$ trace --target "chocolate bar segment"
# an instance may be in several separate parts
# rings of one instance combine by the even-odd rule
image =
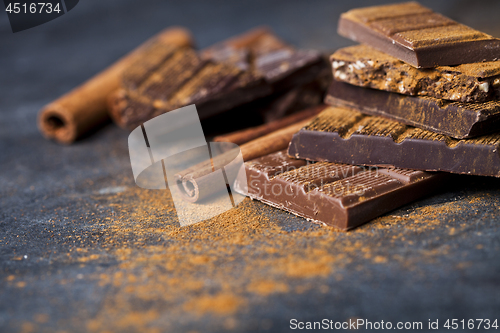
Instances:
[[[491,36],[455,22],[415,2],[395,4],[354,9],[342,14],[340,18],[338,29],[339,34],[351,39],[374,47],[416,67],[427,68],[439,66],[455,65],[488,61],[495,61],[500,59],[500,40]]]
[[[409,126],[380,117],[367,115],[348,109],[336,107],[329,107],[322,112],[307,126],[294,135],[288,150],[289,155],[302,159],[362,165],[393,166],[399,168],[432,171],[445,171],[453,173],[500,177],[500,133],[492,134],[470,139],[457,140],[440,134]]]
[[[272,206],[305,218],[314,222],[335,227],[344,230],[349,230],[383,214],[428,194],[441,185],[447,175],[410,170],[377,168],[368,168],[343,164],[320,162],[312,164],[286,156],[286,151],[280,151],[245,163],[248,186],[248,194],[252,199],[256,199]],[[244,184],[235,183],[235,189],[243,192]]]
[[[142,123],[156,116],[189,104],[196,104],[201,120],[235,107],[272,94],[272,88],[263,77],[251,71],[244,71],[230,63],[220,63],[202,59],[194,50],[184,49],[165,59],[153,69],[142,75],[137,74],[133,76],[142,78],[133,84],[124,81],[123,88],[113,96],[110,101],[111,116],[118,125],[125,128],[133,129]],[[133,73],[140,72],[140,69],[130,67],[129,70]],[[129,78],[127,70],[123,78]],[[151,58],[161,59],[152,54]]]
[[[429,70],[418,69],[385,53],[365,45],[358,45],[337,50],[330,58],[332,64],[334,79],[358,86],[389,91],[412,96],[417,95],[462,102],[483,102],[496,99],[500,96],[500,61],[466,64],[455,66],[440,66]]]
[[[332,106],[344,107],[372,115],[381,116],[407,124],[459,139],[468,138],[487,134],[497,131],[500,127],[500,101],[496,100],[480,103],[464,103],[447,101],[430,97],[415,97],[359,87],[337,81],[333,81],[324,102]]]
[[[155,116],[191,104],[196,104],[201,119],[205,119],[266,97],[281,96],[287,91],[319,80],[328,69],[328,62],[318,51],[296,50],[282,41],[266,29],[260,28],[246,33],[198,52],[190,48],[174,49],[153,43],[143,55],[124,72],[122,84],[123,88],[110,99],[110,107],[113,120],[122,127],[132,129]]]

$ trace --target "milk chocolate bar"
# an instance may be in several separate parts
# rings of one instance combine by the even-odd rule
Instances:
[[[342,14],[340,18],[338,29],[339,34],[351,39],[374,47],[416,67],[427,68],[438,66],[456,65],[486,61],[495,61],[500,59],[500,40],[491,36],[473,29],[434,12],[416,2],[403,3],[354,9]]]
[[[313,82],[329,65],[320,53],[310,50],[296,50],[281,41],[266,29],[256,29],[247,33],[198,52],[190,48],[175,49],[171,48],[167,49],[160,45],[151,45],[147,52],[128,68],[123,76],[122,89],[113,96],[110,101],[112,119],[120,126],[131,129],[156,116],[189,104],[196,104],[201,120],[259,99],[281,93],[289,89]]]
[[[338,81],[333,81],[324,102],[330,105],[348,108],[372,115],[378,115],[407,124],[459,139],[483,135],[497,131],[500,127],[500,101],[496,100],[480,103],[468,103],[454,102],[428,97],[416,97],[398,94],[372,89],[362,88]]]
[[[390,166],[417,170],[436,171],[445,171],[453,173],[500,177],[500,133],[492,134],[470,139],[457,140],[453,138],[386,119],[381,117],[366,115],[356,111],[338,107],[329,107],[322,112],[308,125],[295,134],[290,144],[288,152],[291,156],[308,160],[365,165]]]
[[[409,170],[385,168],[368,168],[343,164],[320,162],[311,164],[303,160],[298,160],[288,157],[285,151],[280,151],[245,163],[248,187],[244,184],[236,183],[235,189],[269,205],[289,212],[314,222],[335,227],[344,230],[349,230],[396,208],[429,194],[443,184],[446,174]]]
[[[417,95],[462,102],[483,102],[496,99],[500,96],[500,61],[496,61],[457,65],[459,66],[440,66],[433,69],[418,69],[396,58],[365,45],[358,45],[337,50],[330,58],[333,69],[334,79],[358,86],[399,93],[413,96]]]

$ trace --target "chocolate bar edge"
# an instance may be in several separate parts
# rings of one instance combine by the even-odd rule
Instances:
[[[342,48],[334,52],[329,59],[332,66],[334,76],[336,80],[352,84],[356,86],[388,91],[413,96],[426,96],[446,100],[468,103],[477,103],[495,100],[500,96],[500,61],[458,65],[460,66],[439,66],[433,69],[421,70],[379,50],[363,44]],[[486,68],[494,64],[496,64],[497,68]]]
[[[391,137],[381,136],[372,136],[353,134],[347,139],[342,138],[337,132],[328,132],[314,131],[302,129],[293,136],[288,151],[289,156],[296,158],[314,161],[321,161],[359,165],[376,166],[389,166],[407,169],[430,171],[444,171],[453,173],[483,176],[500,177],[500,153],[497,147],[486,146],[473,148],[466,144],[452,148],[439,141],[412,139],[407,139],[397,144]],[[473,157],[471,163],[467,164],[465,160],[467,156]]]

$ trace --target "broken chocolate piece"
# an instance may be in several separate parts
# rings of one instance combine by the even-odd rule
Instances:
[[[429,97],[415,97],[366,88],[362,88],[338,81],[333,81],[324,102],[333,106],[344,107],[372,115],[381,116],[407,124],[459,139],[473,137],[487,134],[497,131],[500,127],[500,101],[496,100],[482,103],[466,103],[446,101]]]
[[[295,50],[281,41],[266,29],[256,29],[247,33],[198,52],[186,47],[181,49],[166,48],[161,45],[152,45],[143,56],[127,70],[123,77],[123,88],[110,99],[111,115],[115,122],[122,127],[132,129],[151,118],[186,105],[195,104],[202,120],[265,97],[280,96],[286,91],[316,81],[328,67],[327,60],[317,51]]]
[[[496,99],[500,96],[500,61],[466,64],[455,66],[440,66],[433,69],[418,69],[387,54],[365,45],[358,45],[341,49],[335,52],[330,58],[332,64],[334,79],[358,86],[388,91],[408,95],[417,95],[462,102],[483,102]]]
[[[447,175],[442,173],[429,173],[421,171],[380,168],[367,168],[343,164],[321,162],[310,164],[303,160],[297,160],[286,156],[286,151],[280,151],[245,163],[248,187],[243,184],[235,183],[235,189],[267,204],[305,218],[314,222],[335,227],[344,230],[349,230],[396,208],[429,194],[440,186]]]
[[[427,68],[438,66],[456,65],[486,61],[497,61],[500,57],[500,40],[491,36],[468,27],[436,13],[416,2],[408,2],[399,4],[385,5],[354,9],[342,14],[340,18],[338,29],[339,34],[351,39],[374,47],[416,67]]]
[[[432,171],[445,171],[453,173],[500,177],[500,133],[492,134],[470,139],[457,140],[450,137],[406,125],[380,117],[366,115],[356,111],[338,107],[330,107],[325,110],[308,125],[295,134],[290,144],[288,152],[291,156],[302,159],[361,165],[393,166],[399,168]]]

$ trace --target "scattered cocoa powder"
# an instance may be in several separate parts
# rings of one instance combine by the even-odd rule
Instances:
[[[192,299],[186,303],[185,302],[184,309],[187,311],[193,311],[200,314],[210,313],[214,313],[220,315],[225,315],[234,313],[243,303],[242,299],[230,293],[222,293],[215,295],[203,295],[199,297]]]
[[[166,314],[172,319],[189,313],[196,317],[213,316],[221,318],[225,327],[237,327],[236,315],[247,310],[257,297],[264,298],[277,294],[290,293],[300,294],[315,289],[322,293],[330,292],[332,286],[327,284],[325,278],[344,279],[344,269],[364,271],[364,264],[391,265],[396,264],[418,274],[418,262],[436,263],[451,251],[448,245],[419,250],[416,256],[384,251],[387,244],[413,244],[411,234],[431,231],[436,228],[447,228],[452,238],[467,227],[467,221],[450,226],[442,224],[443,218],[452,219],[462,209],[464,202],[460,200],[429,206],[409,208],[407,212],[399,211],[398,215],[388,214],[348,233],[315,225],[247,198],[235,208],[203,222],[184,227],[177,225],[172,197],[168,191],[148,190],[131,187],[124,192],[96,197],[96,203],[114,212],[95,226],[101,231],[101,248],[76,246],[69,251],[70,256],[65,260],[85,266],[97,262],[117,262],[107,268],[84,276],[88,283],[94,280],[96,285],[109,291],[102,298],[100,309],[87,324],[86,329],[93,332],[104,332],[108,330],[131,330],[149,332],[163,332],[167,324],[162,320]],[[41,313],[23,327],[37,331],[37,326],[50,319]],[[28,283],[9,274],[5,281],[21,288]],[[293,219],[299,227],[290,230],[287,219]],[[468,203],[480,206],[484,201],[464,199]],[[71,286],[74,281],[70,278],[60,282]],[[468,267],[466,261],[457,267]],[[199,210],[207,209],[200,204]]]

